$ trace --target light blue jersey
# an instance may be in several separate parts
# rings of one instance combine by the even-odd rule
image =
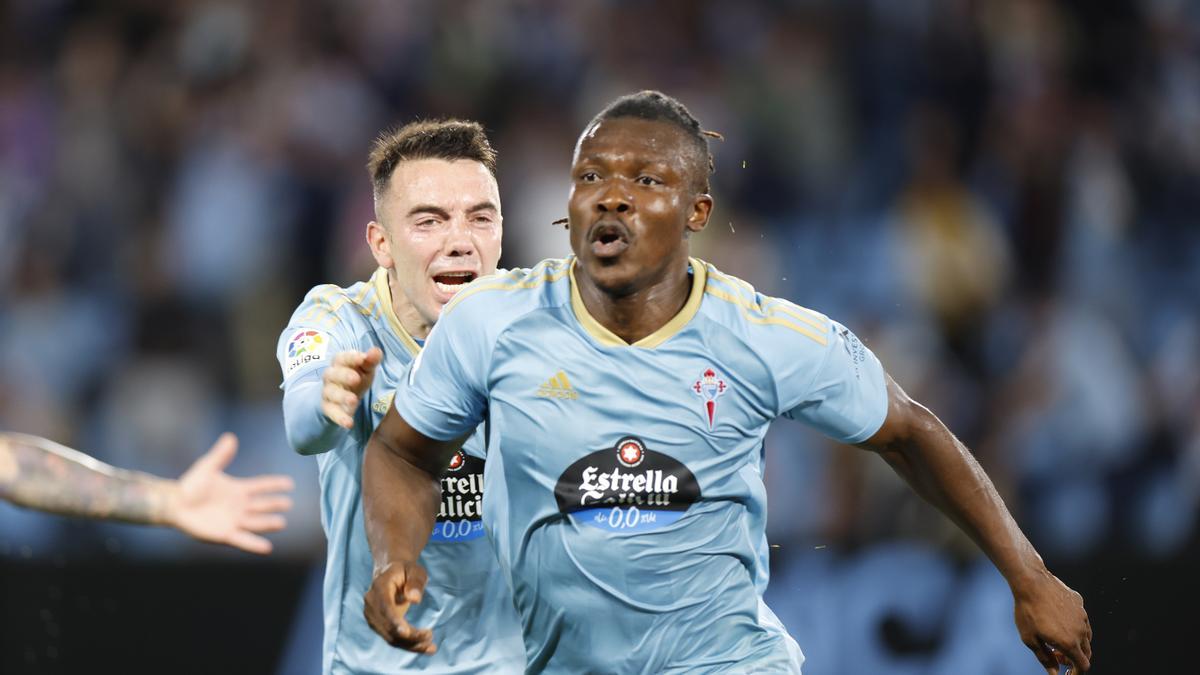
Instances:
[[[361,494],[361,470],[366,441],[389,408],[396,385],[420,346],[403,328],[393,312],[386,271],[380,268],[369,281],[343,288],[331,284],[314,288],[295,312],[278,345],[278,357],[284,373],[285,419],[290,444],[302,454],[318,454],[322,523],[329,541],[324,586],[324,673],[387,674],[412,671],[431,673],[523,673],[524,659],[517,615],[480,521],[483,462],[481,437],[476,433],[455,457],[443,481],[443,503],[432,539],[419,560],[432,578],[421,604],[409,611],[413,626],[433,628],[440,649],[432,656],[418,655],[392,647],[370,629],[363,615],[363,596],[371,584],[373,563],[365,532]],[[320,411],[322,372],[336,353],[348,350],[364,351],[379,346],[385,355],[356,413],[354,429],[347,431],[328,421]]]
[[[766,496],[762,478],[763,440],[770,422],[782,415],[802,421],[848,444],[868,439],[882,424],[887,408],[885,377],[879,361],[848,330],[820,314],[757,293],[747,284],[693,259],[693,287],[684,309],[661,329],[631,347],[588,314],[573,284],[573,257],[475,281],[452,300],[396,396],[396,410],[416,429],[436,439],[451,439],[488,418],[484,519],[522,617],[529,670],[559,673],[798,673],[803,656],[760,597],[767,581]]]

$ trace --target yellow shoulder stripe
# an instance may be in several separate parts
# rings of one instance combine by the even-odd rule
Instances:
[[[548,282],[553,282],[561,279],[569,272],[569,266],[562,264],[566,261],[559,259],[547,259],[528,271],[516,270],[506,275],[490,280],[486,278],[477,281],[476,284],[457,293],[443,309],[443,314],[452,309],[468,297],[482,291],[497,290],[513,290],[534,288]]]
[[[343,288],[331,284],[324,288],[313,298],[313,306],[300,318],[300,322],[317,322],[331,327],[340,321],[336,311],[349,302],[354,304],[356,310],[367,317],[371,315],[370,309],[361,306],[371,288],[371,284],[365,284],[352,299]]]
[[[750,308],[757,307],[757,311],[769,316],[779,313],[785,314],[822,332],[827,331],[829,324],[828,318],[819,313],[792,303],[784,299],[767,296],[766,302],[760,304],[753,301],[756,292],[752,286],[743,280],[725,274],[714,269],[712,277],[732,288],[744,290],[750,297],[742,297]]]
[[[724,291],[709,284],[705,290],[707,294],[735,305],[739,307],[744,318],[753,323],[763,325],[776,325],[786,327],[807,337],[822,345],[827,345],[827,340],[824,334],[816,332],[810,327],[796,323],[790,317],[774,316],[769,313],[764,313],[761,308],[747,301],[743,298]]]

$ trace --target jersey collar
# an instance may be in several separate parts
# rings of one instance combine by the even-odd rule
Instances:
[[[703,300],[707,277],[707,264],[695,258],[689,258],[692,274],[692,287],[688,298],[681,311],[657,330],[631,345],[604,326],[589,313],[582,300],[575,277],[577,258],[571,257],[569,277],[571,292],[571,305],[577,319],[585,331],[602,345],[613,347],[624,347],[631,346],[652,349],[667,341],[685,327],[697,313]]]
[[[392,302],[387,272],[385,268],[379,267],[372,276],[371,282],[374,286],[383,314],[395,335],[406,349],[414,356],[420,351],[420,347],[413,338],[404,328],[395,313]]]

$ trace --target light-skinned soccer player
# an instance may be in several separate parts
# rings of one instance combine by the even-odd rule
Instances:
[[[1091,633],[1080,596],[1052,575],[1012,518],[989,480],[969,452],[932,413],[908,397],[852,332],[823,315],[763,294],[689,255],[688,238],[705,227],[714,204],[707,187],[712,160],[700,125],[680,103],[654,91],[614,101],[588,125],[575,148],[568,212],[572,256],[468,286],[447,306],[421,357],[396,392],[395,404],[367,447],[364,469],[366,524],[378,571],[365,601],[373,627],[395,645],[422,652],[433,648],[433,632],[404,613],[427,579],[417,560],[439,510],[438,477],[460,438],[486,417],[488,426],[485,522],[522,618],[530,672],[701,673],[715,672],[798,673],[803,656],[760,599],[768,574],[761,444],[769,424],[779,416],[799,420],[838,440],[877,452],[920,493],[963,528],[998,567],[1012,588],[1018,632],[1050,674],[1059,658],[1088,670]]]
[[[494,272],[501,250],[502,214],[495,174],[495,155],[481,127],[473,122],[448,121],[413,123],[379,136],[367,163],[375,196],[375,219],[366,226],[366,241],[379,267],[370,280],[345,287],[321,285],[309,292],[279,339],[278,356],[284,375],[284,410],[289,442],[298,453],[317,456],[321,489],[322,521],[328,540],[324,593],[324,673],[522,673],[524,662],[518,620],[480,523],[483,466],[481,438],[475,438],[445,463],[449,466],[439,488],[438,530],[420,560],[437,575],[414,614],[446,636],[437,655],[427,656],[396,651],[369,629],[363,613],[363,597],[374,572],[362,519],[361,468],[365,443],[388,408],[399,378],[416,355],[446,302],[469,281]]]
[[[282,530],[287,523],[283,515],[293,505],[286,493],[294,489],[290,477],[275,475],[236,478],[223,472],[236,455],[237,439],[233,434],[225,434],[176,481],[147,474],[114,468],[78,451],[40,437],[23,434],[0,432],[0,498],[14,505],[62,515],[172,527],[198,540],[231,546],[251,553],[268,554],[272,543],[260,534]]]

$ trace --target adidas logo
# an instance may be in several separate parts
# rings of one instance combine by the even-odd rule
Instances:
[[[386,414],[391,405],[394,394],[394,392],[389,392],[375,402],[372,406],[373,411],[379,414]]]
[[[569,399],[573,400],[578,399],[578,393],[572,386],[565,372],[560,369],[556,375],[551,378],[540,386],[537,392],[538,397],[561,399]]]

